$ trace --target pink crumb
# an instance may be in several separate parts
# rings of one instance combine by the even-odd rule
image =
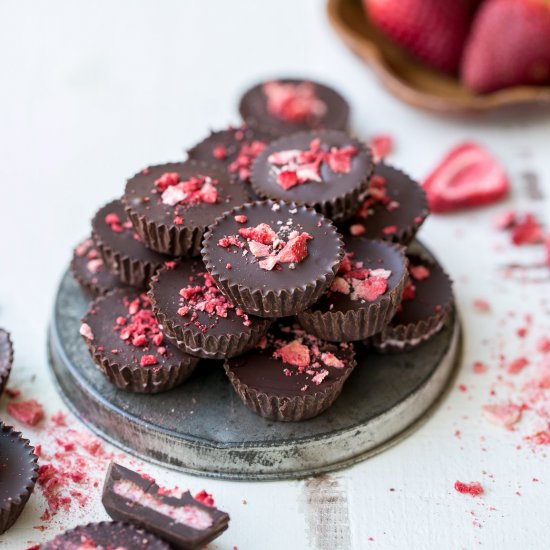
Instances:
[[[36,400],[32,399],[33,400],[23,401],[15,403],[8,403],[7,408],[8,414],[20,422],[22,422],[30,426],[34,426],[44,419],[44,412],[43,408]]]
[[[454,483],[454,489],[458,492],[462,494],[468,494],[475,497],[484,494],[484,490],[480,483],[476,482],[464,483],[458,480]]]

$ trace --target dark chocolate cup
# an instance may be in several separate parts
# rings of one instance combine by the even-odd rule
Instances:
[[[333,404],[340,394],[347,379],[356,365],[354,350],[349,361],[349,366],[340,378],[322,391],[311,394],[296,396],[280,396],[263,392],[240,381],[238,377],[230,368],[227,361],[223,364],[225,371],[235,391],[242,401],[244,405],[257,414],[270,420],[286,422],[297,422],[306,420],[317,416],[325,411]]]
[[[317,300],[326,290],[330,285],[338,269],[344,254],[343,242],[333,223],[310,208],[280,201],[266,201],[250,203],[243,206],[235,208],[217,219],[214,224],[209,227],[203,242],[202,256],[207,270],[213,277],[218,287],[232,303],[241,308],[247,313],[261,317],[276,318],[295,315],[302,311]],[[312,281],[304,281],[298,286],[276,290],[249,287],[231,279],[219,270],[213,261],[210,248],[218,245],[212,241],[215,237],[216,230],[223,221],[236,215],[249,214],[251,210],[266,207],[270,208],[274,205],[297,210],[296,217],[303,213],[309,216],[318,216],[319,223],[324,224],[328,231],[332,231],[338,242],[339,253],[330,267],[322,272]]]
[[[164,269],[152,278],[148,294],[150,298],[154,315],[166,334],[178,348],[191,355],[202,358],[211,359],[224,359],[239,355],[253,348],[269,328],[271,320],[255,318],[249,330],[243,328],[242,332],[220,334],[206,333],[197,328],[192,324],[187,327],[180,323],[176,323],[171,317],[167,315],[159,305],[155,295],[158,291],[159,279],[166,270]]]
[[[404,247],[396,244],[384,243],[402,256],[404,268],[403,273],[398,282],[390,291],[380,297],[377,301],[364,304],[358,309],[350,309],[346,311],[323,311],[308,309],[298,314],[298,320],[305,330],[324,340],[335,342],[347,342],[364,340],[371,336],[380,332],[386,327],[395,314],[401,302],[405,286],[408,280],[408,276],[406,268],[407,262]]]
[[[23,438],[20,432],[15,431],[12,427],[7,426],[0,421],[0,432],[2,439],[9,438],[10,442],[10,446],[8,458],[12,458],[14,464],[23,471],[5,482],[12,483],[14,491],[3,503],[0,499],[0,535],[8,530],[16,521],[20,515],[34,489],[38,473],[37,455],[34,454],[34,448],[29,444],[29,440]],[[2,464],[2,457],[0,457],[0,467]]]
[[[9,378],[13,362],[14,354],[13,345],[9,333],[0,327],[0,396],[1,396]]]
[[[258,196],[275,200],[281,200],[315,208],[320,213],[335,223],[345,222],[356,212],[360,197],[365,191],[374,169],[371,151],[364,143],[347,135],[343,131],[333,130],[318,130],[314,131],[298,132],[289,136],[284,136],[270,143],[266,150],[256,158],[252,166],[250,181],[253,190]],[[291,195],[287,197],[277,194],[277,196],[268,194],[259,182],[261,164],[267,162],[267,158],[271,153],[280,149],[289,138],[300,140],[308,136],[308,141],[317,137],[328,139],[332,136],[345,137],[346,141],[355,146],[367,156],[367,165],[356,186],[339,196],[324,200],[313,199],[306,201],[301,201]],[[305,185],[315,185],[313,182]]]
[[[133,180],[128,181],[125,193],[121,199],[125,207],[128,218],[143,241],[146,247],[161,253],[177,257],[185,256],[196,257],[200,256],[203,238],[209,222],[189,226],[185,224],[179,225],[172,223],[162,223],[138,212],[132,205],[132,201],[128,196],[128,185]],[[240,194],[243,198],[237,202],[243,203],[247,201],[249,196],[244,185],[233,178],[229,178],[226,170],[212,164],[194,160],[189,160],[184,163],[174,163],[162,165],[166,171],[176,170],[183,165],[197,173],[203,173],[222,181],[227,180],[231,185],[232,194]],[[159,167],[150,167],[151,170]]]
[[[82,547],[83,540],[88,540],[102,548],[118,548],[158,550],[171,550],[170,545],[151,533],[132,524],[115,521],[101,521],[78,526],[64,532],[42,545],[40,550],[56,550],[77,549]]]
[[[180,385],[190,377],[198,364],[199,359],[190,355],[177,362],[167,365],[142,366],[112,359],[106,355],[104,346],[83,336],[85,342],[93,360],[104,376],[114,385],[122,390],[135,393],[153,394],[168,391]],[[113,294],[120,292],[118,289],[96,299],[90,306],[90,311],[96,308]],[[83,323],[89,324],[89,313],[82,319]]]

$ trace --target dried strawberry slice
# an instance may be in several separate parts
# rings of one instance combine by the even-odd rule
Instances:
[[[509,192],[509,180],[501,165],[484,149],[475,143],[467,142],[453,149],[426,179],[424,185],[430,207],[433,212],[445,212],[489,204],[501,199]]]
[[[297,263],[308,257],[307,242],[313,238],[309,234],[304,232],[290,239],[281,250],[278,254],[278,261],[281,263]]]

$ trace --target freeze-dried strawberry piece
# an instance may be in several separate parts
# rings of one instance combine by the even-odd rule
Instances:
[[[529,213],[528,212],[522,220],[513,227],[511,236],[513,244],[517,245],[530,244],[538,244],[543,242],[543,231],[541,225],[533,214]]]
[[[217,160],[225,160],[227,157],[227,151],[226,147],[222,144],[218,144],[220,145],[215,146],[212,152],[213,157]]]
[[[94,335],[92,330],[90,326],[86,323],[82,323],[79,332],[82,336],[89,340],[94,340]]]
[[[466,142],[451,151],[425,180],[423,189],[426,191],[430,208],[434,212],[440,213],[493,203],[507,195],[509,188],[508,177],[498,162],[485,149],[474,143]]]
[[[368,269],[355,269],[349,271],[343,276],[348,279],[355,279],[362,280],[367,279],[370,275],[372,270]]]
[[[482,410],[483,414],[487,420],[497,425],[509,428],[520,420],[522,411],[520,407],[514,404],[509,403],[507,404],[499,404],[483,405]]]
[[[350,292],[350,284],[342,277],[337,276],[334,279],[330,287],[330,291],[337,292],[348,295]]]
[[[278,166],[283,166],[297,160],[301,152],[299,149],[294,149],[292,150],[286,150],[275,152],[269,155],[268,160],[269,163]]]
[[[234,216],[234,218],[237,223],[245,223],[248,221],[248,217],[245,215],[238,215]]]
[[[209,507],[213,507],[215,506],[215,502],[213,497],[212,494],[207,493],[205,490],[201,490],[200,492],[196,494],[193,498],[198,501]]]
[[[409,272],[412,278],[418,281],[426,280],[430,275],[430,270],[426,267],[422,265],[415,266],[411,265],[409,268]]]
[[[277,235],[269,225],[265,223],[261,223],[255,227],[240,228],[238,231],[239,235],[250,240],[255,241],[262,244],[268,245],[272,244]]]
[[[480,483],[478,482],[464,483],[457,480],[454,485],[455,490],[460,493],[465,494],[469,494],[474,497],[479,495],[484,494],[484,490]]]
[[[390,135],[384,134],[373,136],[369,141],[368,145],[372,150],[374,162],[378,163],[384,159],[393,152],[394,146],[394,140]]]
[[[154,181],[154,184],[158,191],[162,193],[170,186],[174,186],[180,181],[180,177],[178,173],[174,172],[164,172],[159,178]]]
[[[358,148],[351,145],[349,145],[341,148],[332,147],[329,153],[326,154],[325,159],[332,171],[336,173],[349,173],[351,169],[352,159],[358,152]]]
[[[234,236],[225,236],[227,237],[222,237],[218,242],[218,246],[223,248],[227,248],[231,246],[235,246],[239,248],[243,248],[244,247],[244,243],[239,240],[238,237]]]
[[[273,270],[278,263],[278,259],[277,255],[272,255],[260,261],[258,265],[262,269],[269,271]]]
[[[262,257],[269,256],[271,252],[270,246],[265,244],[260,243],[256,241],[249,241],[248,245],[251,253],[257,258]]]
[[[350,234],[353,236],[361,236],[365,234],[366,233],[366,229],[364,225],[360,224],[352,224],[349,229]]]
[[[323,369],[315,374],[312,378],[311,381],[317,385],[320,385],[323,381],[329,374],[329,370]]]
[[[508,365],[507,372],[510,374],[517,374],[521,372],[529,363],[528,359],[524,357],[519,357],[513,361]]]
[[[44,417],[44,411],[41,405],[36,400],[32,399],[33,400],[23,401],[15,403],[8,403],[7,408],[8,414],[18,421],[26,424],[30,426],[34,426],[40,422]]]
[[[249,143],[247,142],[243,143],[235,160],[228,166],[228,170],[232,173],[238,173],[239,177],[243,182],[249,179],[251,166],[256,157],[265,149],[267,143],[257,140],[255,140]]]
[[[310,353],[309,348],[298,340],[295,340],[274,351],[273,356],[288,364],[303,368],[309,366],[310,360]]]
[[[296,172],[291,170],[282,170],[277,176],[277,183],[285,190],[291,189],[300,183],[298,179],[298,176]]]
[[[412,282],[408,281],[404,289],[403,295],[402,297],[402,301],[408,301],[413,300],[416,294],[416,288]]]
[[[344,273],[344,274],[348,272],[352,269],[352,254],[348,253],[346,253],[339,267],[338,273]]]
[[[308,233],[304,232],[292,238],[286,243],[277,256],[279,262],[284,263],[298,263],[305,259],[308,255],[307,242],[313,238]]]
[[[140,366],[144,367],[147,366],[153,366],[158,364],[158,362],[157,358],[153,355],[143,355],[141,358],[140,362]]]
[[[496,215],[493,219],[493,226],[497,229],[507,229],[512,228],[516,224],[517,220],[517,215],[515,211],[511,210],[506,210]]]
[[[215,204],[218,200],[219,196],[217,190],[211,182],[207,181],[202,187],[199,192],[199,196],[201,200],[198,202],[203,202],[209,204]]]
[[[333,353],[329,352],[325,352],[321,354],[321,360],[325,365],[336,368],[343,368],[345,365],[343,361],[335,356]]]
[[[373,302],[387,291],[387,279],[380,277],[373,277],[358,282],[353,284],[352,299],[358,299],[365,300],[369,302]]]
[[[317,120],[325,114],[327,108],[325,103],[317,97],[314,83],[309,82],[293,83],[285,83],[277,81],[271,81],[265,83],[262,88],[267,100],[267,109],[269,113],[278,118],[287,122],[296,123],[304,122],[308,120]]]

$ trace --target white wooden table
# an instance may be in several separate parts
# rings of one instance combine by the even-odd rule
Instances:
[[[147,164],[182,158],[183,149],[203,137],[207,130],[238,122],[236,107],[240,92],[256,80],[277,75],[307,75],[336,85],[352,103],[354,130],[362,137],[385,131],[396,137],[397,149],[391,160],[420,179],[453,144],[470,137],[488,146],[506,166],[514,185],[508,206],[534,211],[549,221],[550,169],[548,154],[550,131],[548,116],[502,120],[444,120],[407,108],[385,93],[368,70],[342,46],[327,24],[322,0],[232,1],[182,1],[118,3],[102,0],[87,4],[55,0],[45,3],[0,2],[0,158],[0,325],[12,331],[17,354],[10,386],[22,389],[22,398],[37,398],[50,416],[64,407],[50,380],[45,349],[46,330],[56,286],[76,242],[87,234],[94,209],[122,192],[125,178]],[[212,491],[219,506],[232,514],[230,528],[211,548],[267,549],[462,548],[547,548],[550,535],[550,464],[544,448],[524,440],[542,421],[528,411],[513,432],[490,424],[480,416],[483,403],[506,400],[509,392],[517,399],[523,382],[535,375],[541,356],[534,351],[540,335],[550,336],[550,275],[542,268],[538,284],[503,278],[500,267],[508,262],[542,263],[542,247],[511,248],[508,237],[491,229],[491,219],[505,204],[464,214],[430,218],[420,235],[438,255],[454,279],[466,337],[463,365],[458,384],[433,418],[407,441],[375,458],[334,475],[302,482],[244,483],[203,480],[149,465],[142,466],[162,483]],[[47,540],[66,527],[108,517],[99,502],[99,490],[90,482],[88,503],[59,512],[51,521],[40,521],[46,502],[38,489],[14,528],[0,537],[1,548],[25,548],[28,544]],[[49,418],[40,428],[21,427],[32,442],[52,450],[55,431]],[[510,360],[525,354],[532,363],[515,378],[498,365],[501,352]],[[530,200],[522,173],[535,172],[547,194],[546,202]],[[478,499],[453,491],[455,480],[480,481],[487,492]],[[106,462],[94,459],[89,466],[89,478],[101,480]],[[516,336],[526,313],[533,314],[533,326],[524,340]],[[493,312],[480,315],[471,304],[479,296],[491,302]],[[479,360],[489,365],[486,374],[474,374],[472,363]],[[78,433],[86,429],[69,415],[67,420]],[[0,419],[7,420],[5,395],[0,402]],[[125,463],[139,467],[138,462],[119,457]]]

